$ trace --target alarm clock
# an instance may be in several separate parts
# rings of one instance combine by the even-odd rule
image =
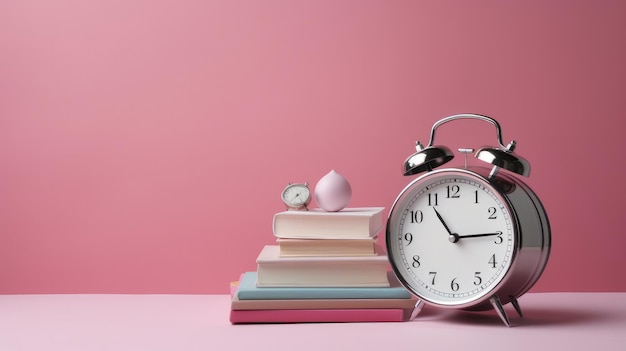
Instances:
[[[416,152],[405,160],[402,171],[405,176],[421,174],[403,189],[392,204],[387,221],[386,234],[387,253],[393,270],[398,279],[418,299],[413,318],[425,304],[445,308],[480,311],[494,309],[507,327],[512,325],[503,306],[510,302],[520,317],[523,313],[517,300],[535,284],[546,267],[551,247],[551,233],[547,214],[537,195],[519,178],[530,176],[530,164],[514,152],[515,140],[505,146],[502,141],[500,125],[495,119],[479,114],[458,114],[441,119],[432,126],[429,144],[425,148],[417,141]],[[471,119],[491,123],[496,129],[498,145],[494,147],[484,147],[475,152],[473,156],[491,166],[468,166],[467,155],[475,151],[469,148],[459,149],[466,157],[464,165],[457,168],[438,168],[453,159],[454,153],[444,145],[434,145],[435,131],[442,125],[459,119]]]
[[[283,202],[286,206],[288,210],[308,210],[307,206],[308,206],[311,201],[311,192],[308,183],[297,183],[293,184],[289,183],[288,184],[281,193],[281,198]]]

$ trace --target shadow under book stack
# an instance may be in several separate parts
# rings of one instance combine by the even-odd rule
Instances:
[[[387,270],[388,264],[387,256],[376,244],[378,234],[383,226],[383,208],[379,207],[347,208],[337,212],[328,212],[318,209],[307,211],[286,211],[275,214],[273,224],[276,245],[266,245],[257,257],[257,272],[243,272],[239,281],[231,284],[231,303],[230,320],[232,324],[247,323],[355,322],[380,322],[408,320],[416,301],[397,281],[394,275]]]

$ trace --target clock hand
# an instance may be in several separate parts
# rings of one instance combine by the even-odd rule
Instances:
[[[454,235],[445,222],[440,214],[436,209],[434,206],[433,209],[435,211],[436,215],[445,228],[449,235]]]
[[[473,234],[465,235],[460,235],[455,233],[451,234],[450,233],[449,240],[450,242],[455,243],[459,241],[460,239],[469,238],[485,237],[490,236],[495,236],[500,235],[503,233],[499,231],[498,232],[488,233]]]
[[[455,243],[459,241],[460,239],[465,238],[473,238],[491,236],[496,236],[502,234],[502,232],[485,233],[475,234],[464,235],[460,235],[456,233],[453,233],[447,225],[442,217],[435,207],[433,207],[434,212],[435,211],[436,215],[448,233],[449,235],[449,240],[451,243]]]
[[[461,235],[460,238],[467,238],[478,237],[493,236],[500,235],[503,233],[499,231],[498,232],[488,233],[475,234],[465,235]]]

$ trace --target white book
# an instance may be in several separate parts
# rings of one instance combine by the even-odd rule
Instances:
[[[364,239],[376,237],[383,226],[383,213],[384,207],[365,207],[363,208],[346,208],[337,212],[328,212],[321,209],[312,209],[308,211],[285,211],[274,214],[273,229],[274,234],[277,238],[308,239]]]
[[[388,260],[386,255],[380,254],[372,256],[334,257],[281,257],[279,245],[266,245],[257,258],[257,287],[390,287],[387,273]]]
[[[362,239],[287,239],[277,238],[276,241],[280,248],[280,257],[306,256],[371,256],[376,255],[376,238]]]

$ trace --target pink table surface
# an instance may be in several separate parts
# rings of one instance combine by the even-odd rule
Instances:
[[[514,327],[506,328],[493,312],[483,313],[457,312],[426,307],[420,316],[411,322],[391,323],[288,324],[282,325],[230,325],[229,320],[229,296],[223,295],[0,295],[0,351],[29,350],[300,350],[427,350],[431,349],[444,350],[626,350],[626,293],[533,293],[523,296],[520,300],[525,317],[519,319],[508,305]]]

